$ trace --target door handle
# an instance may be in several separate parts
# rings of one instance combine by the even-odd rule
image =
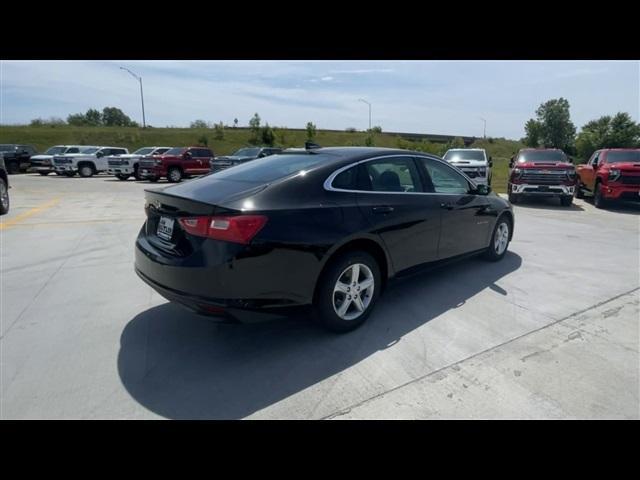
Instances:
[[[372,209],[373,213],[378,214],[383,214],[390,213],[394,211],[394,208],[390,206],[380,206],[376,207],[372,207]]]
[[[454,208],[454,204],[450,203],[442,203],[441,202],[440,207],[444,209],[451,210]]]

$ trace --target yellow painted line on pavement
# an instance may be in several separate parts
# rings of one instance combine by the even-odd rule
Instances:
[[[10,227],[17,224],[26,219],[30,217],[54,206],[59,203],[60,199],[59,197],[51,200],[39,206],[26,211],[9,220],[4,222],[0,222],[0,230],[8,229]]]

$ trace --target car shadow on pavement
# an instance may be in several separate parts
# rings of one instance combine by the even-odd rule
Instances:
[[[557,210],[561,211],[576,212],[585,210],[582,206],[576,203],[572,203],[569,207],[562,206],[557,198],[533,197],[521,199],[515,205],[518,207],[534,209]]]
[[[140,313],[128,323],[122,333],[118,362],[118,370],[122,383],[133,398],[147,409],[161,416],[174,419],[241,419],[298,393],[351,367],[379,351],[391,346],[407,334],[449,310],[457,308],[482,290],[489,288],[503,295],[509,293],[494,283],[520,267],[522,259],[509,251],[502,261],[494,263],[474,258],[395,282],[380,299],[375,311],[364,325],[351,333],[340,335],[327,332],[311,321],[305,313],[271,322],[255,324],[220,324],[170,303],[159,305]],[[291,412],[290,417],[300,417],[301,413]]]

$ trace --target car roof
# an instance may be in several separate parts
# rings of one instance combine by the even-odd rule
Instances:
[[[519,150],[520,151],[560,151],[564,153],[565,152],[561,149],[557,148],[524,148]]]
[[[599,151],[624,151],[640,151],[640,148],[606,148],[602,149],[597,150]]]
[[[485,151],[485,149],[483,148],[466,148],[460,147],[458,148],[453,148],[446,150],[449,151],[472,151],[470,150],[477,151]]]

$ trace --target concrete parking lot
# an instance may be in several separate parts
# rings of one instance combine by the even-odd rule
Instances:
[[[382,298],[366,325],[347,335],[328,334],[302,315],[273,322],[251,325],[219,324],[170,304],[139,280],[133,270],[133,242],[144,220],[143,189],[164,187],[103,176],[86,179],[26,174],[11,176],[11,212],[1,218],[0,417],[4,419],[41,418],[174,418],[320,419],[325,418],[640,418],[639,349],[640,278],[640,208],[631,205],[597,211],[590,202],[577,200],[571,209],[543,200],[516,206],[516,235],[504,260],[495,264],[473,259],[396,283]]]

